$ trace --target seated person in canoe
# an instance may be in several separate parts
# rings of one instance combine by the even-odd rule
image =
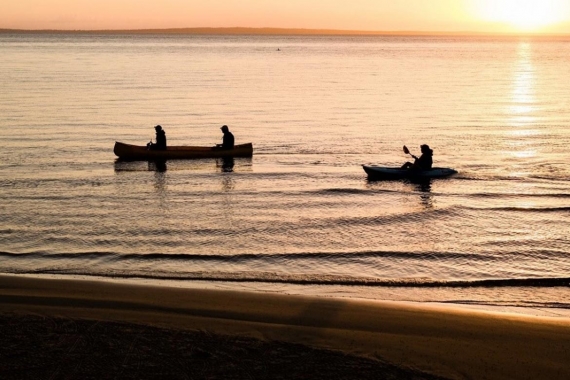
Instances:
[[[156,132],[156,143],[153,143],[152,141],[147,144],[147,148],[151,150],[166,150],[167,148],[167,143],[165,131],[162,129],[161,125],[158,125],[154,127]]]
[[[414,159],[414,163],[407,162],[401,167],[402,169],[423,170],[429,170],[432,168],[433,160],[433,150],[427,145],[425,144],[420,146],[422,154],[419,158],[414,155],[410,154],[406,146],[404,146],[404,152],[411,155]]]
[[[229,130],[229,129],[227,125],[223,125],[220,129],[221,129],[223,133],[223,137],[222,144],[217,144],[216,147],[223,149],[233,149],[235,140],[233,135]]]

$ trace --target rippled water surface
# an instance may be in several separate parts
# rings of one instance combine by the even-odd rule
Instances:
[[[0,66],[0,137],[4,145],[0,153],[0,272],[179,280],[186,284],[205,280],[231,287],[325,295],[570,309],[570,155],[567,148],[570,141],[570,39],[414,37],[197,36],[175,35],[0,35],[2,62]],[[151,139],[155,124],[163,125],[170,145],[212,145],[221,141],[220,125],[228,124],[238,143],[253,142],[254,155],[252,159],[168,161],[164,165],[146,162],[115,162],[114,141],[144,145]],[[398,166],[410,158],[401,151],[404,144],[417,154],[423,142],[433,147],[435,166],[455,168],[460,173],[452,178],[421,183],[401,181],[368,181],[361,164]]]

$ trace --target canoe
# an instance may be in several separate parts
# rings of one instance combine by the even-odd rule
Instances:
[[[235,145],[233,149],[224,149],[216,147],[180,146],[168,146],[166,150],[150,150],[145,146],[139,146],[116,142],[114,148],[114,154],[123,160],[156,160],[179,159],[214,158],[227,157],[251,157],[253,153],[253,147],[251,143]]]
[[[441,168],[435,167],[429,170],[418,170],[389,167],[370,166],[362,165],[370,180],[393,180],[402,179],[423,180],[437,178],[445,178],[457,174],[456,170],[449,168]]]

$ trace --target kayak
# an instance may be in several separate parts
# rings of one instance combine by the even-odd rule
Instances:
[[[370,166],[362,165],[370,180],[385,180],[408,179],[420,179],[445,178],[457,174],[456,170],[449,168],[439,168],[435,167],[428,170],[418,170],[389,167]]]
[[[123,160],[155,160],[178,159],[213,158],[228,157],[251,157],[253,153],[253,147],[251,143],[235,145],[233,149],[224,149],[216,147],[179,146],[168,146],[166,150],[150,150],[145,146],[139,146],[116,142],[114,148],[114,154]]]

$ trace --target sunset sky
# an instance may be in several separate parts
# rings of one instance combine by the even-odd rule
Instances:
[[[533,32],[570,33],[570,0],[349,0],[119,0],[6,0],[2,6],[0,17],[0,28],[21,29],[79,29],[83,30],[106,29],[147,29],[213,27],[264,27],[384,31]]]

